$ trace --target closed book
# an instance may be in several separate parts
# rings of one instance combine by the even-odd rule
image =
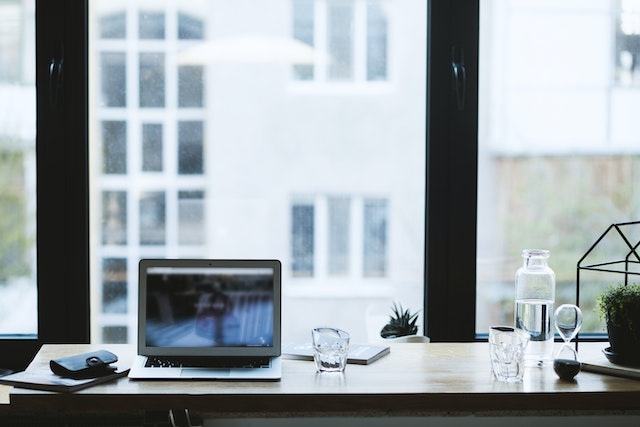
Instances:
[[[38,390],[60,392],[73,392],[93,386],[115,380],[119,378],[127,375],[129,369],[121,371],[117,370],[112,373],[102,376],[94,378],[82,379],[74,379],[61,377],[45,370],[36,370],[32,371],[28,370],[15,373],[0,377],[0,384],[8,385],[20,388],[24,388]]]
[[[640,367],[632,367],[619,364],[615,364],[608,360],[603,353],[599,357],[591,358],[581,362],[582,366],[581,369],[586,372],[598,373],[615,376],[640,380]]]
[[[372,363],[390,352],[390,346],[357,344],[350,346],[347,358],[347,363],[364,365]],[[284,345],[282,349],[282,356],[286,359],[309,360],[313,360],[313,348],[311,343],[290,343]]]

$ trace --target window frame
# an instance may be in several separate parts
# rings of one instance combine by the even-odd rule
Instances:
[[[432,0],[429,4],[427,52],[428,57],[427,86],[427,162],[425,249],[425,330],[432,341],[472,341],[477,339],[475,331],[476,305],[476,252],[478,113],[478,70],[479,0],[438,1]],[[459,66],[463,60],[465,69],[458,69],[458,81],[454,81],[454,61]],[[450,84],[437,84],[446,81]]]
[[[0,341],[0,366],[15,370],[24,369],[43,343],[89,343],[89,286],[88,193],[87,36],[87,3],[70,0],[55,1],[36,0],[36,108],[37,232],[38,332],[36,337],[9,337]]]
[[[37,0],[36,4],[37,130],[36,143],[37,147],[38,263],[39,334],[43,342],[89,342],[89,238],[88,233],[89,215],[88,124],[88,3],[64,0],[59,3]],[[62,79],[57,86],[49,73],[52,57],[62,62]]]
[[[0,366],[23,369],[43,343],[86,343],[90,340],[89,265],[88,64],[88,0],[36,0],[37,164],[37,197],[38,335],[36,339],[0,339]],[[426,207],[424,329],[433,341],[467,341],[475,339],[475,302],[477,147],[477,90],[479,0],[430,0],[428,6],[427,139]],[[463,49],[466,75],[464,107],[459,109],[452,74],[452,60]],[[55,78],[60,64],[63,68],[62,81]],[[50,75],[51,59],[55,61],[54,74]]]

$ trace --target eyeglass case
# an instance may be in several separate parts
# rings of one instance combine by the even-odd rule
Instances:
[[[119,361],[116,355],[106,350],[99,350],[97,351],[59,358],[50,360],[50,367],[52,372],[62,377],[77,379],[83,379],[100,377],[112,373],[117,369],[109,364]]]

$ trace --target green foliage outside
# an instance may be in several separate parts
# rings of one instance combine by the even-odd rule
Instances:
[[[631,179],[640,166],[640,156],[549,156],[538,158],[522,158],[510,161],[508,165],[502,165],[502,179],[511,180],[509,200],[505,200],[504,223],[509,224],[506,239],[507,253],[519,255],[522,249],[529,248],[549,249],[551,253],[549,264],[554,270],[558,281],[576,280],[576,263],[610,224],[640,220],[640,187],[637,180]]]
[[[33,236],[27,234],[29,219],[27,211],[26,195],[24,177],[24,155],[21,151],[0,149],[0,200],[0,285],[4,285],[12,277],[22,277],[30,275],[29,253],[35,241]],[[0,140],[0,146],[5,145]]]
[[[513,264],[509,271],[515,271],[521,263],[519,256],[523,248],[537,248],[550,250],[549,265],[557,275],[556,306],[565,303],[575,303],[576,269],[579,260],[611,224],[640,220],[640,185],[633,177],[640,166],[640,156],[627,155],[623,156],[554,156],[505,158],[499,161],[500,181],[507,183],[508,195],[500,201],[501,223],[508,224],[505,239],[505,253],[513,255]],[[599,275],[582,272],[580,284],[580,304],[584,317],[583,331],[599,333],[606,332],[605,325],[597,315],[596,297],[611,283],[618,281],[621,276],[617,274]],[[625,256],[625,249],[605,242],[599,246],[605,248],[600,260],[608,261]],[[640,239],[637,235],[631,239]]]

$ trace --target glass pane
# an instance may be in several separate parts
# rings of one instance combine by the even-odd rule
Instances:
[[[364,274],[369,277],[384,277],[386,272],[387,252],[387,209],[385,200],[366,200],[364,206]]]
[[[144,11],[139,14],[139,35],[140,39],[164,39],[165,33],[164,13],[160,12],[154,12]]]
[[[206,242],[203,231],[206,229],[204,200],[204,191],[180,191],[178,194],[178,243],[181,245],[201,245]]]
[[[328,50],[332,60],[330,65],[329,74],[330,79],[335,80],[343,80],[352,78],[353,68],[353,44],[352,29],[354,25],[353,3],[333,0],[328,0],[327,34],[328,42]]]
[[[479,198],[478,205],[478,268],[477,332],[486,333],[490,324],[513,322],[515,270],[521,265],[521,250],[527,248],[550,249],[549,263],[557,275],[556,305],[575,302],[576,264],[609,224],[638,220],[640,209],[640,184],[636,177],[640,159],[636,113],[640,100],[637,59],[640,52],[637,2],[601,1],[579,2],[571,1],[536,2],[520,0],[481,1]],[[581,275],[581,306],[584,317],[583,332],[606,332],[594,311],[595,299],[606,283],[618,283],[620,276],[597,277]]]
[[[102,194],[102,228],[101,233],[102,241],[102,245],[127,245],[127,193],[124,191],[104,191]]]
[[[125,53],[121,52],[105,52],[101,54],[101,68],[103,76],[101,83],[102,92],[101,97],[103,104],[108,107],[124,107],[126,104],[126,60]]]
[[[141,195],[139,204],[140,220],[140,245],[164,245],[166,240],[166,205],[164,192],[146,192]]]
[[[329,274],[334,275],[343,275],[347,274],[349,270],[350,252],[349,244],[350,236],[350,208],[351,206],[350,199],[345,197],[341,198],[334,197],[329,199]]]
[[[178,123],[178,169],[180,174],[203,174],[203,169],[204,156],[203,147],[203,123],[199,121],[187,121]]]
[[[104,39],[121,39],[125,37],[126,33],[126,15],[124,11],[120,12],[112,13],[105,13],[100,16],[100,37]]]
[[[293,37],[297,40],[309,46],[314,46],[314,8],[315,0],[293,0]],[[300,80],[309,80],[313,79],[314,73],[314,64],[295,64],[294,69],[295,77]]]
[[[36,168],[35,155],[36,103],[35,78],[35,6],[33,1],[0,1],[0,213],[0,301],[0,336],[37,335],[36,240]]]
[[[162,171],[163,165],[163,129],[162,124],[143,124],[142,131],[142,170],[146,172],[158,172]]]
[[[164,107],[165,101],[165,65],[164,63],[165,57],[163,53],[153,52],[147,52],[139,54],[139,83],[140,99],[139,103],[140,107]]]
[[[180,66],[178,69],[178,105],[185,108],[192,107],[203,107],[204,83],[203,66]]]
[[[202,39],[204,36],[204,25],[203,21],[196,17],[188,14],[182,13],[178,13],[178,39]]]
[[[368,3],[367,18],[367,80],[382,80],[386,79],[388,62],[387,57],[387,34],[388,32],[386,16],[380,2],[373,1]]]
[[[127,158],[126,154],[127,148],[127,144],[126,121],[106,121],[102,123],[102,132],[101,139],[103,147],[103,172],[106,174],[125,174],[127,171]]]
[[[314,268],[314,237],[315,233],[314,226],[314,208],[312,205],[295,203],[292,207],[292,226],[291,235],[292,243],[291,247],[292,251],[291,257],[292,263],[292,275],[299,277],[309,277],[313,276]]]
[[[144,257],[276,258],[283,264],[283,341],[306,339],[312,326],[331,323],[349,330],[357,342],[376,340],[395,300],[413,311],[422,310],[424,270],[426,66],[426,2],[422,0],[285,0],[237,2],[190,0],[139,3],[123,0],[90,1],[90,110],[91,142],[91,271],[92,303],[92,342],[135,342],[137,298],[137,263]],[[113,64],[100,58],[126,51],[125,62],[115,72]],[[109,98],[111,84],[127,90],[117,103]],[[123,16],[129,31],[115,32],[115,16]],[[120,276],[126,275],[126,292]]]
[[[127,284],[126,280],[127,276],[126,263],[126,259],[120,258],[104,258],[103,265],[104,279],[103,277],[102,308],[104,313],[126,313],[127,309]]]

